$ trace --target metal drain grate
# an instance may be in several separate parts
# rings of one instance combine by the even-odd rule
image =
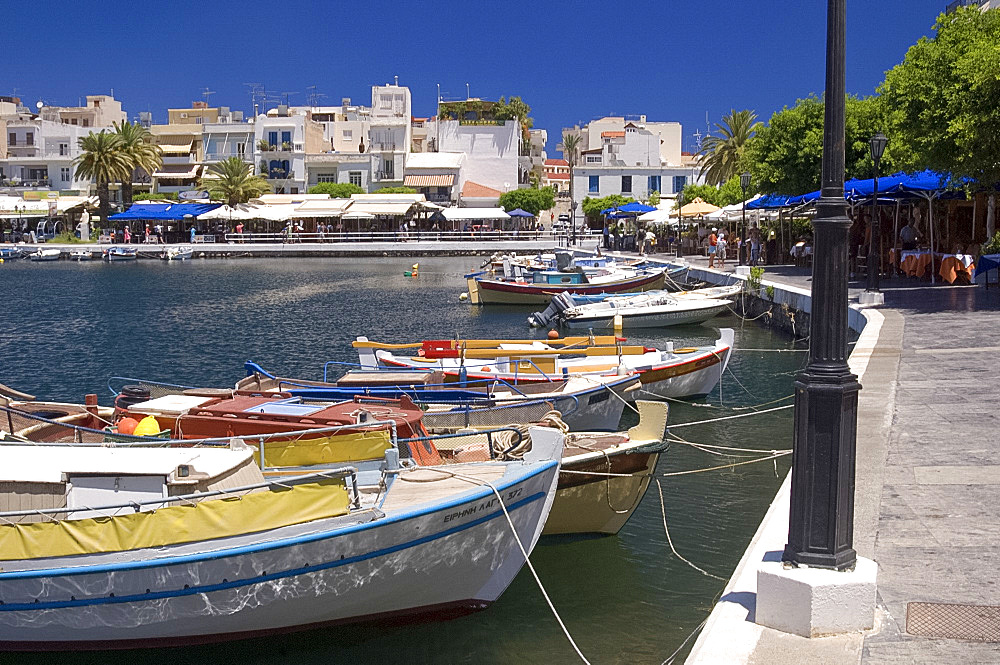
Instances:
[[[992,642],[1000,642],[1000,606],[970,605],[917,602],[907,603],[906,632],[911,635]]]

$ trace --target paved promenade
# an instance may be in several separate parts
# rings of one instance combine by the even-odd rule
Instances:
[[[879,565],[876,629],[868,633],[809,640],[753,625],[755,594],[731,592],[718,606],[688,662],[807,663],[894,665],[917,663],[1000,663],[1000,642],[970,640],[977,627],[1000,641],[1000,455],[1000,385],[995,381],[1000,363],[1000,288],[941,286],[906,278],[883,281],[886,304],[877,311],[882,316],[877,339],[861,365],[852,357],[852,367],[864,366],[859,406],[855,546],[860,555],[874,559]],[[811,285],[809,269],[787,266],[765,267],[764,279],[805,289]],[[787,511],[774,516],[772,531],[787,534]],[[852,282],[850,292],[854,301],[864,284]],[[702,257],[687,257],[693,265],[708,265]],[[726,273],[735,270],[727,261]]]

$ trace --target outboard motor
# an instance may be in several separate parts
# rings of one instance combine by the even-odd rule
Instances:
[[[575,267],[574,254],[573,252],[566,250],[556,250],[555,254],[556,260],[556,269],[561,272],[570,271]]]
[[[558,319],[563,312],[576,306],[571,294],[567,292],[562,292],[553,296],[548,307],[542,312],[535,312],[528,317],[528,322],[531,327],[546,327],[554,320]]]

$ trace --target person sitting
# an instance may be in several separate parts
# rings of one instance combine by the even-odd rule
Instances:
[[[902,250],[915,250],[917,247],[917,242],[919,237],[919,233],[915,226],[915,220],[911,218],[908,224],[899,230],[899,239],[901,243]]]

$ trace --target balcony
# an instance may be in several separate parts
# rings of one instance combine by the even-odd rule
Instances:
[[[374,175],[374,181],[389,181],[402,180],[394,176],[394,172],[380,171],[376,171]]]
[[[393,152],[397,150],[397,144],[394,142],[373,142],[369,144],[368,152]]]
[[[232,152],[209,152],[205,154],[205,162],[220,161],[234,157],[238,158],[249,163],[252,160],[244,153],[239,153],[234,151]]]

